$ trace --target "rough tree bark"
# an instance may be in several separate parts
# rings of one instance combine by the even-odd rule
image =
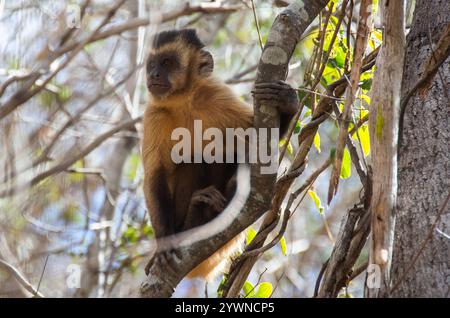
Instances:
[[[171,263],[173,271],[169,271],[160,264],[156,263],[150,268],[150,272],[146,280],[141,286],[140,297],[170,297],[175,287],[189,271],[219,248],[226,242],[241,232],[259,218],[269,207],[273,192],[276,174],[261,174],[260,164],[252,164],[251,171],[251,185],[249,197],[241,211],[228,227],[204,239],[199,240],[193,244],[177,247],[176,251],[181,257],[177,259],[173,259]],[[275,81],[285,78],[290,58],[301,35],[324,7],[329,0],[312,0],[306,1],[296,0],[278,16],[270,32],[259,63],[257,81]],[[259,128],[279,127],[279,115],[276,109],[266,102],[255,106],[254,127]],[[270,137],[264,147],[270,149]]]
[[[369,118],[369,125],[371,149],[372,186],[372,195],[370,207],[372,215],[372,235],[369,264],[377,265],[380,270],[381,282],[380,288],[367,288],[367,296],[376,297],[385,293],[389,288],[390,277],[389,279],[393,240],[393,233],[395,221],[395,209],[397,189],[397,147],[400,107],[400,100],[405,38],[404,29],[404,8],[403,1],[394,1],[384,0],[379,2],[379,8],[381,13],[383,29],[383,43],[377,59],[375,76],[373,80]]]
[[[450,241],[448,236],[450,232],[450,214],[449,203],[445,208],[444,204],[448,199],[450,180],[450,148],[449,137],[450,117],[449,96],[450,66],[449,51],[447,42],[446,60],[431,79],[426,90],[413,90],[413,94],[406,104],[403,126],[402,140],[399,146],[399,159],[397,213],[393,259],[391,274],[393,285],[391,296],[400,297],[450,297]],[[418,0],[416,6],[411,30],[407,38],[404,73],[402,87],[403,98],[413,89],[423,73],[437,43],[448,30],[450,22],[450,2],[443,0]],[[440,221],[434,224],[441,210]]]

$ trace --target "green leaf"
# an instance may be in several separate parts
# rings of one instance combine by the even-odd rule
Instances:
[[[337,69],[336,70],[336,66],[331,63],[327,63],[324,71],[322,77],[326,84],[329,84],[339,79],[340,77],[340,75]]]
[[[291,143],[289,142],[286,149],[287,149],[287,152],[291,155],[293,155],[293,148]]]
[[[125,172],[126,170],[126,175],[129,181],[131,182],[135,179],[137,170],[140,164],[140,157],[138,154],[134,153],[128,158],[127,162]]]
[[[61,217],[63,221],[67,224],[76,222],[80,220],[80,218],[77,212],[78,210],[78,206],[74,203],[70,203],[64,208],[61,214]]]
[[[314,137],[313,143],[319,154],[321,153],[321,147],[320,149],[321,143],[320,136],[318,132],[317,132]]]
[[[336,156],[336,148],[332,148],[331,150],[330,148],[330,158],[333,162],[335,160]]]
[[[86,176],[82,173],[75,172],[77,173],[71,173],[68,175],[68,179],[70,182],[77,183],[81,182],[85,177]],[[84,161],[85,160],[81,159],[77,161],[72,165],[72,168],[76,169],[80,169],[84,168]]]
[[[284,236],[282,236],[282,238],[280,240],[280,245],[283,255],[286,256],[287,254],[287,248],[286,241]]]
[[[370,140],[369,129],[367,124],[363,125],[358,129],[358,134],[364,154],[364,156],[368,156],[370,152]]]
[[[312,111],[311,113],[311,109],[307,109],[305,112],[305,113],[302,118],[303,119],[304,119],[311,115]]]
[[[254,228],[250,226],[247,232],[246,241],[246,245],[249,245],[251,242],[255,237],[257,233]]]
[[[136,262],[131,262],[129,265],[130,272],[133,274],[135,274],[137,272],[138,268],[136,264],[134,263]]]
[[[294,130],[295,135],[296,134],[300,133],[301,128],[300,121],[299,119],[296,123]]]
[[[246,281],[243,286],[244,296],[246,298],[253,298],[255,295],[255,289],[253,285],[248,281]]]
[[[351,175],[351,159],[350,154],[347,148],[345,148],[344,151],[342,161],[342,165],[341,169],[340,176],[342,179],[346,179],[350,177]]]
[[[54,99],[54,94],[51,92],[45,90],[41,92],[38,97],[40,104],[46,108],[48,108],[52,106]]]
[[[363,80],[360,86],[361,86],[362,89],[367,91],[371,89],[372,83],[372,79],[365,79],[367,80]]]
[[[123,234],[123,238],[129,242],[132,243],[134,243],[138,241],[139,235],[138,231],[133,227],[130,224]]]
[[[72,91],[71,91],[70,87],[66,86],[63,86],[60,90],[58,94],[58,95],[60,99],[63,103],[68,101],[72,95]]]
[[[142,234],[143,234],[149,238],[152,238],[154,234],[153,228],[149,225],[147,224],[145,224],[142,229]]]
[[[334,60],[335,60],[337,67],[342,68],[345,66],[346,50],[345,46],[339,45],[339,46],[335,48],[336,55]]]
[[[258,285],[259,287],[255,295],[254,294],[254,298],[269,298],[271,295],[273,291],[273,287],[271,283],[267,282],[263,282]]]
[[[321,201],[319,197],[316,193],[316,192],[312,190],[308,190],[308,193],[313,200],[320,214],[322,214],[324,209],[322,205],[321,206]]]

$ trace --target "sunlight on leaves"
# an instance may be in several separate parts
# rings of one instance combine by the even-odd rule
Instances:
[[[351,159],[350,154],[347,148],[345,148],[344,151],[342,161],[342,166],[340,174],[340,176],[342,179],[346,179],[350,177],[351,175]]]
[[[315,191],[313,190],[308,190],[308,193],[314,202],[316,207],[320,214],[322,214],[324,210],[323,205],[322,207],[321,201],[319,197]]]

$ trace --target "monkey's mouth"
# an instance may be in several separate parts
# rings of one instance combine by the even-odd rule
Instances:
[[[165,93],[170,89],[170,85],[160,82],[149,82],[147,86],[148,90],[153,94],[160,95]]]

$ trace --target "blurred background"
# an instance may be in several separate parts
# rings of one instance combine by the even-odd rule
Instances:
[[[261,49],[251,0],[210,1],[140,0],[127,1],[108,16],[119,1],[107,0],[65,1],[1,0],[0,8],[0,259],[12,266],[20,275],[47,297],[137,297],[139,286],[145,276],[143,269],[149,258],[149,248],[153,235],[142,194],[143,171],[140,156],[140,136],[142,129],[139,120],[148,99],[143,68],[147,47],[152,33],[171,28],[195,28],[215,58],[215,74],[230,85],[245,100],[251,103],[250,91],[254,80]],[[278,245],[266,252],[256,264],[248,279],[252,285],[268,281],[273,287],[272,297],[312,297],[320,269],[329,256],[344,213],[358,201],[361,185],[348,160],[348,170],[341,181],[338,194],[330,206],[325,206],[330,168],[321,174],[295,211],[284,236],[286,246]],[[287,82],[294,87],[307,86],[311,58],[317,43],[321,15],[305,33],[292,58]],[[309,155],[308,167],[293,187],[301,185],[307,177],[328,159],[337,139],[338,129],[335,121],[328,121],[321,125]],[[345,32],[356,32],[355,20],[349,19],[343,23],[318,89],[340,77],[343,67],[339,60],[348,50]],[[255,0],[254,5],[263,44],[276,15],[283,9],[286,1]],[[18,281],[12,271],[0,266],[0,297],[27,297],[31,295]],[[204,281],[184,279],[176,290],[174,297],[205,297]],[[341,292],[343,296],[362,297],[362,274]],[[294,137],[279,171],[284,171],[297,146]],[[208,297],[216,297],[220,277],[208,285]],[[299,125],[304,125],[310,118],[311,111],[305,106]],[[371,35],[371,49],[378,45],[382,36],[374,31]],[[363,113],[365,96],[357,96]],[[366,261],[367,253],[363,252],[357,265]],[[340,1],[336,1],[333,10],[339,10]],[[352,8],[357,14],[358,0]],[[324,51],[331,35],[327,34]],[[33,96],[23,95],[23,88]],[[22,98],[24,103],[10,102]]]

